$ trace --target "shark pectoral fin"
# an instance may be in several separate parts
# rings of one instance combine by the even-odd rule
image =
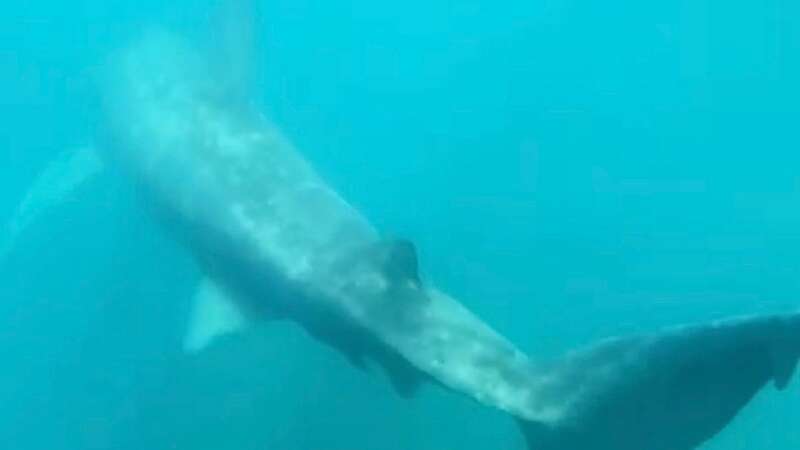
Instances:
[[[92,147],[86,147],[76,150],[68,151],[61,154],[53,161],[45,169],[36,179],[26,194],[0,237],[0,263],[10,253],[19,237],[29,228],[49,212],[53,208],[67,201],[74,192],[101,173],[105,167],[102,160]]]
[[[239,332],[248,328],[250,321],[246,313],[226,289],[207,277],[201,283],[195,295],[194,302],[188,324],[188,328],[183,343],[184,350],[189,353],[195,353],[201,351],[217,338],[222,336]]]

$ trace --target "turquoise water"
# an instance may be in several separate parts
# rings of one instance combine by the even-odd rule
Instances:
[[[706,0],[680,0],[655,4],[497,1],[411,2],[390,6],[368,1],[272,0],[259,4],[258,33],[264,46],[254,58],[261,104],[325,178],[387,234],[410,238],[419,248],[423,278],[451,293],[530,354],[548,357],[603,337],[654,330],[658,327],[731,315],[796,310],[800,293],[800,139],[797,133],[800,63],[800,5],[784,0],[732,3]],[[0,274],[0,440],[18,449],[343,449],[523,449],[523,442],[512,420],[431,386],[412,401],[398,399],[377,369],[371,375],[359,371],[288,323],[266,323],[249,334],[225,339],[198,358],[187,359],[179,350],[190,299],[199,275],[188,256],[159,229],[127,183],[110,175],[91,182],[27,231]],[[145,24],[159,20],[194,36],[210,25],[208,2],[178,2],[164,9],[156,2],[81,1],[3,5],[0,17],[0,118],[0,219],[9,219],[38,173],[60,152],[91,143],[99,125],[92,76],[105,58]],[[797,387],[782,393],[767,387],[720,436],[703,449],[794,449],[799,445]]]

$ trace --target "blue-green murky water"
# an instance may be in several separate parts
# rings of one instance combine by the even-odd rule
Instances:
[[[800,64],[800,5],[786,0],[739,2],[682,0],[652,3],[543,1],[410,1],[392,4],[369,1],[264,0],[259,4],[258,33],[264,47],[254,56],[261,104],[322,174],[387,234],[411,238],[419,249],[424,279],[449,291],[532,355],[551,356],[601,337],[653,330],[660,326],[739,314],[795,310],[800,299],[800,144],[797,129]],[[200,357],[188,359],[179,350],[189,302],[199,274],[187,255],[159,229],[125,181],[108,176],[89,184],[27,231],[0,273],[0,438],[11,449],[369,450],[523,449],[523,441],[510,419],[430,386],[412,401],[398,399],[377,369],[371,375],[359,371],[288,323],[265,324],[249,334],[221,341]],[[100,1],[50,2],[36,0],[0,6],[0,219],[9,219],[36,175],[61,151],[91,143],[99,125],[92,77],[106,56],[147,23],[161,21],[190,34],[209,27],[209,2]],[[706,450],[793,449],[800,445],[798,388],[779,393],[767,388]]]

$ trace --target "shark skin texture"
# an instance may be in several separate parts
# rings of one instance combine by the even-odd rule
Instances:
[[[13,241],[42,211],[109,164],[129,177],[165,228],[191,253],[207,277],[198,288],[184,346],[188,352],[199,352],[222,334],[239,332],[257,320],[292,320],[322,343],[336,349],[356,368],[372,363],[380,366],[399,395],[410,398],[423,383],[434,383],[467,396],[481,404],[504,411],[517,420],[531,450],[689,450],[717,435],[760,389],[770,382],[784,390],[792,376],[800,353],[800,313],[735,318],[709,323],[671,327],[646,335],[607,339],[547,362],[530,358],[450,295],[422,281],[414,245],[406,240],[386,240],[365,218],[320,177],[276,125],[250,105],[238,80],[248,78],[242,69],[232,69],[235,80],[182,37],[156,27],[111,56],[99,80],[107,119],[93,156],[82,148],[73,159],[60,157],[55,169],[46,171],[23,204],[3,247],[13,249]]]
[[[782,389],[793,372],[800,350],[798,315],[755,317],[667,329],[649,336],[610,339],[548,363],[529,358],[450,295],[421,282],[414,247],[407,241],[385,241],[364,217],[327,185],[273,123],[249,109],[226,102],[211,74],[210,63],[175,36],[162,32],[152,34],[120,54],[114,79],[123,83],[114,87],[109,117],[122,117],[117,122],[117,156],[166,214],[215,282],[249,318],[261,314],[293,320],[322,342],[339,350],[357,367],[369,360],[383,367],[399,394],[409,397],[423,381],[432,381],[516,417],[531,449],[681,450],[694,448],[720,431],[764,384],[771,380]]]

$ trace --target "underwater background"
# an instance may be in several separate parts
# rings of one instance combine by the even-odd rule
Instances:
[[[787,0],[622,2],[482,0],[379,2],[364,0],[262,0],[258,6],[257,100],[324,177],[387,235],[408,237],[418,246],[424,279],[452,294],[532,356],[547,358],[600,338],[732,315],[792,311],[800,306],[800,139],[797,125],[800,97],[800,3]],[[82,188],[24,234],[0,269],[0,443],[11,449],[361,450],[524,449],[524,441],[511,419],[430,385],[411,401],[398,398],[380,372],[362,373],[289,322],[266,323],[249,333],[223,339],[199,356],[187,357],[180,351],[186,316],[199,273],[186,253],[162,232],[126,181],[107,175]],[[99,122],[93,74],[108,54],[156,21],[193,35],[214,28],[212,1],[33,1],[4,3],[0,8],[0,224],[10,219],[36,177],[60,152],[92,144]],[[704,450],[793,449],[800,447],[800,393],[795,383],[782,393],[769,386]]]

